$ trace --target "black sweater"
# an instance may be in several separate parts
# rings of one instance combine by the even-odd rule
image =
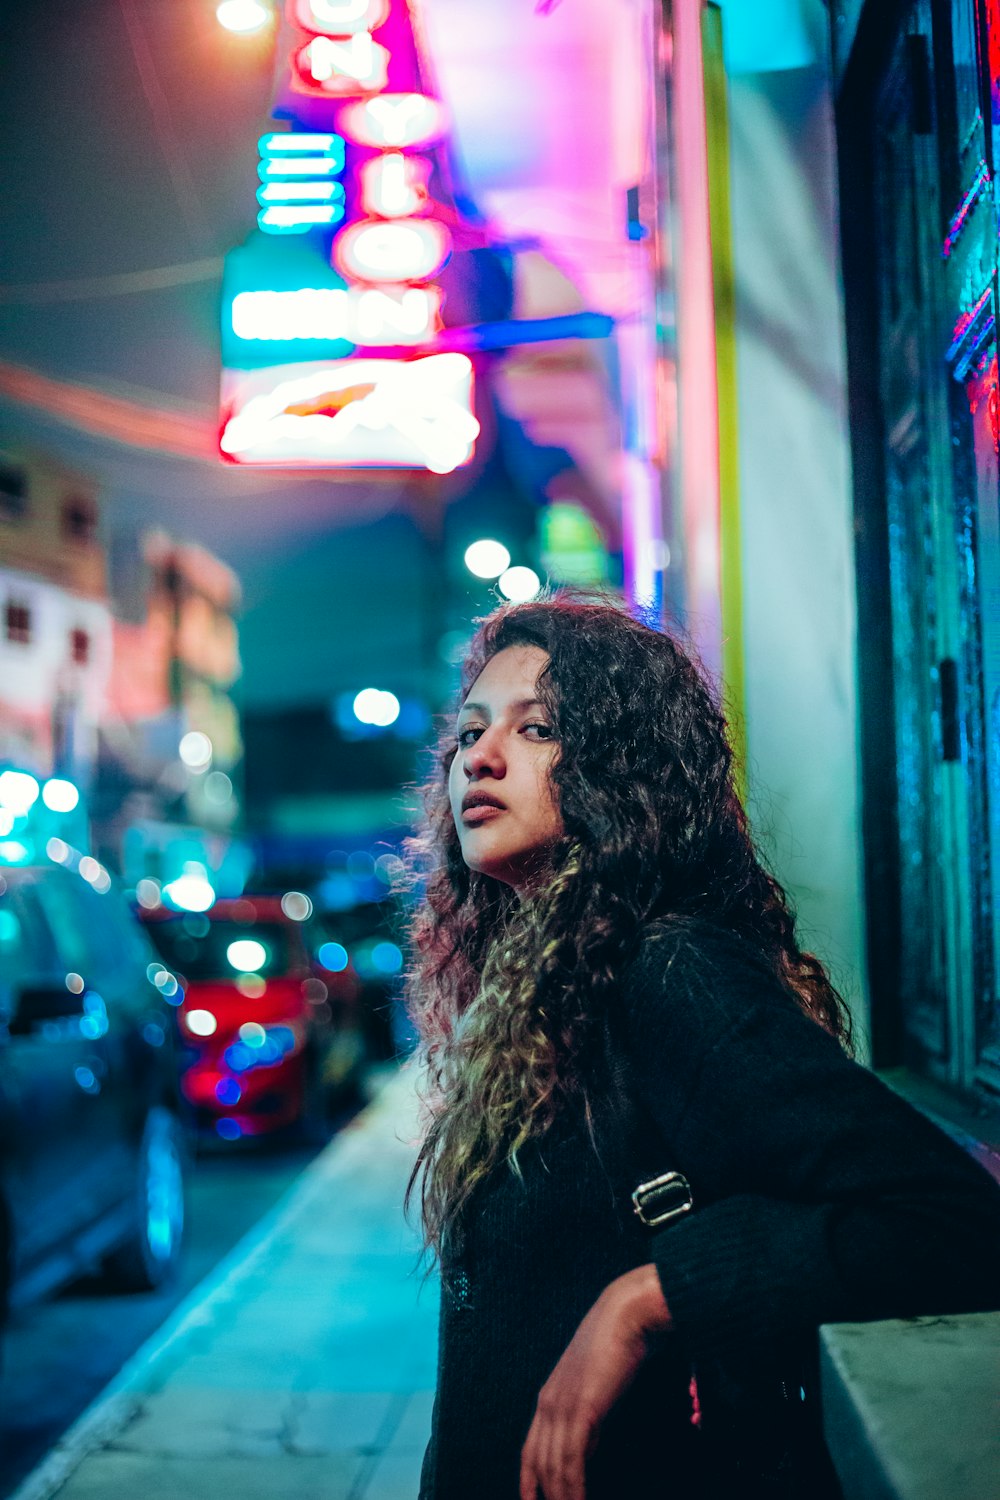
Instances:
[[[788,996],[744,944],[703,923],[652,923],[625,975],[609,1023],[607,1049],[589,1065],[597,1150],[579,1108],[567,1106],[547,1134],[521,1152],[522,1181],[503,1164],[474,1196],[461,1236],[444,1245],[437,1396],[420,1500],[516,1500],[520,1453],[540,1389],[587,1311],[612,1279],[637,1265],[655,1261],[673,1322],[606,1423],[588,1477],[588,1500],[635,1495],[798,1494],[754,1477],[778,1467],[790,1442],[801,1450],[797,1469],[823,1463],[817,1425],[794,1411],[820,1323],[1000,1307],[1000,1189],[963,1151],[840,1049]],[[638,1182],[668,1170],[681,1170],[691,1183],[695,1211],[660,1231],[645,1229],[632,1212],[630,1194]],[[712,1435],[743,1467],[712,1484],[705,1476]],[[689,1385],[693,1367],[703,1408],[700,1431],[693,1424]],[[819,1468],[807,1483],[811,1497],[820,1494]]]

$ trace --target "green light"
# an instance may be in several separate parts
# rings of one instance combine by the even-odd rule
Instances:
[[[582,586],[597,585],[607,581],[609,564],[606,543],[596,523],[584,507],[576,501],[556,501],[543,510],[540,520],[540,543],[541,559],[546,572],[557,582]]]

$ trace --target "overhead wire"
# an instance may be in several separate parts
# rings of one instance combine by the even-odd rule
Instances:
[[[187,161],[173,123],[169,102],[159,77],[153,51],[149,44],[135,0],[118,0],[139,79],[151,113],[154,129],[178,205],[194,244],[200,248],[206,247],[211,241],[204,210]]]

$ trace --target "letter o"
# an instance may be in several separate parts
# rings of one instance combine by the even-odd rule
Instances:
[[[435,275],[450,257],[451,243],[447,229],[432,220],[401,219],[392,221],[364,220],[343,229],[334,242],[333,257],[338,269],[351,280],[374,283],[426,281]]]

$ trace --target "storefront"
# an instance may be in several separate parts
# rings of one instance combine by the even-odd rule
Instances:
[[[866,5],[849,49],[841,45],[838,114],[862,640],[860,671],[870,965],[877,1053],[970,1094],[992,1097],[1000,1087],[997,873],[1000,856],[1000,535],[998,531],[997,220],[995,164],[1000,16],[993,0],[912,0],[905,4]],[[854,16],[841,14],[837,31],[851,31]]]

